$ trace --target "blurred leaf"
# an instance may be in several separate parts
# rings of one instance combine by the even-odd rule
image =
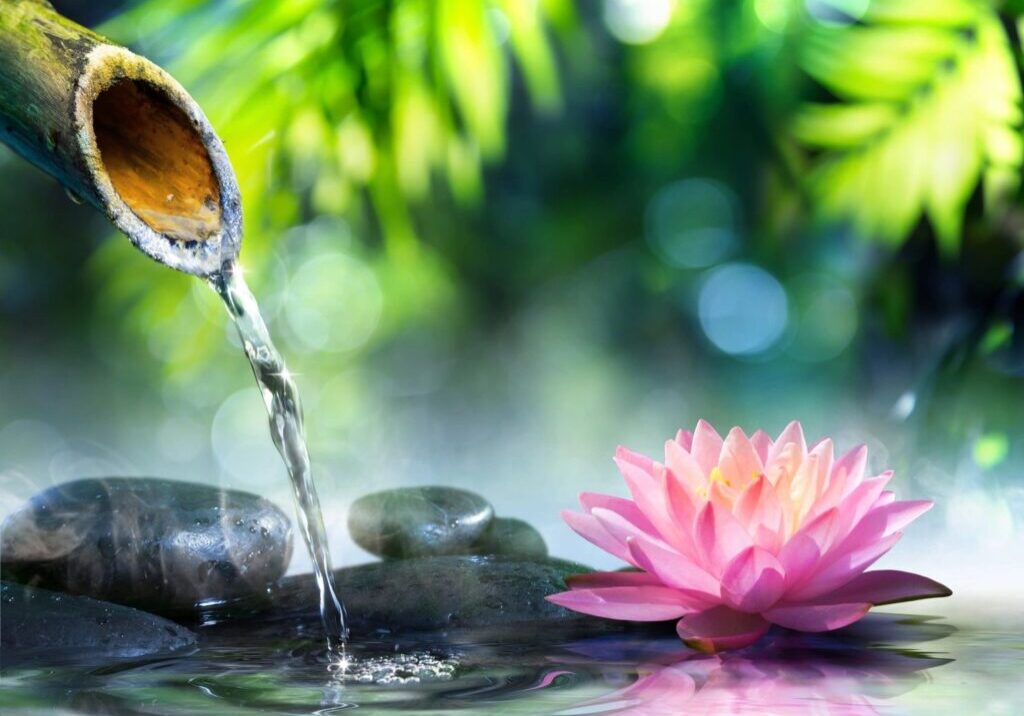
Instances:
[[[792,135],[809,150],[821,151],[807,180],[822,216],[830,220],[850,219],[863,236],[893,242],[901,241],[924,214],[929,219],[946,254],[958,249],[964,210],[979,181],[984,184],[986,208],[991,211],[1017,189],[1024,147],[1019,130],[1021,122],[1021,90],[1009,43],[998,18],[986,3],[967,0],[875,0],[859,23],[843,27],[814,24],[803,42],[801,63],[805,71],[839,100],[831,104],[807,103],[800,109],[792,123]]]
[[[418,237],[411,208],[445,185],[457,203],[478,201],[483,191],[483,163],[501,160],[505,151],[511,68],[517,63],[534,106],[548,112],[560,108],[560,80],[546,25],[549,12],[563,30],[573,22],[572,6],[550,0],[289,0],[144,0],[105,25],[102,31],[161,62],[198,98],[225,142],[243,190],[246,230],[241,257],[257,290],[265,280],[282,232],[324,213],[344,217],[368,245],[379,230],[385,259],[372,261],[381,284],[398,288],[388,304],[387,326],[399,327],[405,315],[451,315],[443,302],[454,300],[449,270]],[[190,282],[167,271],[118,272],[127,242],[107,242],[93,264],[94,274],[104,287],[106,312],[145,333],[152,343],[175,348],[155,351],[177,370],[196,370],[222,334],[219,320],[187,341],[174,341],[160,317],[191,299]],[[396,279],[414,265],[421,267],[417,281]]]
[[[897,110],[890,103],[861,103],[850,105],[808,103],[797,117],[792,130],[796,138],[807,145],[828,148],[846,148],[855,147],[867,141],[892,124],[897,119]]]
[[[1007,321],[998,321],[988,328],[980,343],[979,349],[982,354],[989,355],[1007,343],[1012,336],[1013,332],[1013,327],[1011,323]]]
[[[528,0],[503,0],[500,5],[509,21],[512,46],[523,67],[531,96],[536,106],[546,111],[552,111],[560,108],[560,96],[559,81],[554,57],[546,37],[541,16],[537,11],[536,3]]]
[[[941,27],[957,27],[972,24],[977,10],[977,3],[967,0],[874,0],[868,7],[864,19],[871,22],[894,24],[933,25]]]
[[[492,158],[502,155],[504,149],[503,122],[506,110],[506,70],[504,56],[497,45],[492,26],[488,20],[486,9],[482,3],[459,0],[437,0],[437,41],[446,77],[453,91],[453,95],[471,134],[478,143],[484,156]]]

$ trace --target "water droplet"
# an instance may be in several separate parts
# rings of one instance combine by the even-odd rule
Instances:
[[[65,187],[65,193],[68,199],[78,206],[84,204],[84,200],[77,194],[71,190]]]

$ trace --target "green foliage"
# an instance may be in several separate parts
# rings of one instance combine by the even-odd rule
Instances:
[[[242,258],[257,288],[267,281],[272,255],[284,230],[323,215],[345,217],[360,238],[359,259],[369,261],[389,298],[384,326],[396,326],[411,317],[445,313],[452,296],[451,274],[418,233],[410,209],[444,186],[462,206],[477,201],[482,195],[482,166],[503,157],[513,64],[517,65],[535,109],[547,113],[560,108],[560,87],[546,22],[549,15],[563,27],[572,20],[565,3],[515,0],[257,0],[200,2],[196,0],[146,0],[102,27],[103,32],[164,64],[198,98],[223,138],[239,179],[244,201],[246,230]],[[111,313],[123,314],[151,340],[174,345],[174,354],[161,354],[178,369],[190,370],[208,359],[209,336],[220,340],[219,324],[188,341],[159,340],[161,319],[175,312],[183,301],[193,302],[192,293],[180,278],[152,266],[127,275],[117,270],[129,251],[124,242],[108,242],[94,264]],[[377,234],[383,239],[383,251],[365,248]]]
[[[368,189],[391,241],[404,241],[406,202],[424,198],[435,174],[446,179],[456,197],[471,201],[479,196],[481,159],[499,159],[504,151],[509,85],[509,51],[518,59],[535,106],[549,111],[559,107],[558,80],[544,25],[544,5],[516,0],[402,0],[398,2],[338,0],[211,2],[149,0],[108,25],[104,30],[150,54],[169,58],[172,72],[207,105],[254,200],[279,187],[260,170],[270,154],[277,163],[273,180],[291,191],[310,191],[314,210],[341,213],[356,203],[359,189]]]
[[[211,0],[145,0],[101,29],[164,64],[198,97],[225,141],[241,183],[248,227],[241,257],[260,296],[288,294],[290,277],[324,250],[339,251],[370,269],[385,300],[372,343],[412,323],[457,322],[462,277],[471,286],[470,257],[489,262],[493,253],[449,212],[482,199],[484,166],[501,162],[508,152],[507,126],[514,87],[521,87],[534,112],[556,112],[563,102],[562,82],[571,88],[569,121],[583,131],[567,136],[557,152],[537,150],[538,175],[580,178],[576,202],[563,190],[556,208],[519,166],[510,204],[495,196],[486,209],[500,217],[542,204],[544,217],[530,224],[532,235],[546,237],[531,264],[564,267],[575,259],[572,240],[610,247],[643,216],[643,204],[658,187],[687,174],[711,176],[734,188],[744,205],[746,238],[769,256],[802,220],[803,198],[826,221],[850,221],[861,235],[897,244],[923,219],[931,224],[947,254],[958,247],[967,203],[981,186],[987,210],[996,210],[1017,191],[1022,162],[1020,85],[1006,31],[991,4],[980,0],[699,0],[674,4],[661,29],[640,43],[616,42],[600,6],[561,0]],[[184,373],[209,365],[212,347],[223,346],[222,315],[196,284],[131,256],[135,271],[123,271],[132,247],[118,240],[105,245],[93,264],[109,316],[135,330],[167,366]],[[910,277],[901,277],[880,300],[887,333],[901,335],[908,322]],[[317,245],[287,238],[289,230],[327,217],[348,229]],[[623,219],[602,224],[603,235],[572,229],[602,210]],[[287,350],[313,349],[274,325]],[[480,274],[499,282],[516,273],[502,268]],[[800,102],[809,78],[816,84],[814,102]],[[779,144],[777,117],[793,118]],[[206,316],[198,326],[183,315]]]
[[[863,236],[900,242],[924,214],[930,222],[945,252],[958,248],[965,207],[980,181],[988,211],[1002,205],[1018,188],[1024,146],[1019,131],[1021,120],[1021,90],[1011,49],[999,18],[989,4],[975,0],[873,0],[857,23],[813,22],[801,42],[801,65],[837,101],[805,104],[797,114],[791,132],[812,153],[814,165],[807,182],[824,219],[849,219]]]

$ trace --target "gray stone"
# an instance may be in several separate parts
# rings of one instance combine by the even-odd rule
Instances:
[[[387,558],[401,558],[472,553],[472,545],[480,539],[493,517],[493,509],[487,501],[474,493],[454,488],[434,486],[387,490],[363,496],[351,505],[348,522],[349,530],[354,541],[372,554]]]
[[[261,590],[281,577],[286,569],[292,552],[291,527],[288,517],[271,502],[249,493],[171,480],[147,478],[83,479],[53,487],[39,493],[4,522],[0,536],[0,569],[5,579],[72,594],[79,594],[168,614],[192,611],[197,602],[236,596]]]
[[[385,631],[395,633],[420,632],[465,628],[474,629],[515,625],[567,623],[580,619],[599,628],[614,627],[615,623],[604,620],[593,620],[548,602],[544,597],[566,589],[564,580],[568,575],[592,571],[582,565],[558,559],[528,560],[497,556],[437,556],[378,562],[335,570],[336,584],[347,609],[351,628],[356,635]],[[204,615],[206,623],[228,623],[246,620],[258,622],[254,628],[279,629],[282,622],[307,631],[319,631],[317,587],[311,574],[288,577],[264,596],[241,599],[213,608]]]
[[[541,534],[530,524],[515,518],[495,517],[479,541],[471,548],[475,554],[486,555],[507,555],[528,558],[542,558],[547,556],[548,548]]]
[[[136,609],[87,598],[57,593],[0,581],[0,667],[42,663],[48,665],[82,660],[90,664],[115,659],[147,657],[195,647],[196,637],[191,631],[166,619]]]

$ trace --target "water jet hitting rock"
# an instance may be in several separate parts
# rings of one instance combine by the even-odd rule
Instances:
[[[223,145],[198,105],[172,77],[149,61],[60,16],[48,3],[37,0],[6,0],[0,13],[0,140],[60,181],[69,193],[100,209],[138,248],[163,265],[207,279],[222,298],[238,331],[266,403],[273,440],[285,463],[294,488],[300,528],[311,553],[320,591],[320,608],[329,642],[344,638],[344,611],[332,585],[331,560],[306,448],[298,390],[272,342],[256,302],[236,265],[242,236],[241,203],[236,179]]]
[[[303,413],[298,388],[281,355],[275,347],[255,299],[236,264],[229,262],[209,279],[210,285],[220,296],[234,324],[264,401],[272,439],[285,465],[291,480],[300,528],[312,560],[319,597],[319,608],[329,649],[341,646],[347,638],[345,611],[335,589],[332,563],[318,495],[313,479],[305,434]]]

